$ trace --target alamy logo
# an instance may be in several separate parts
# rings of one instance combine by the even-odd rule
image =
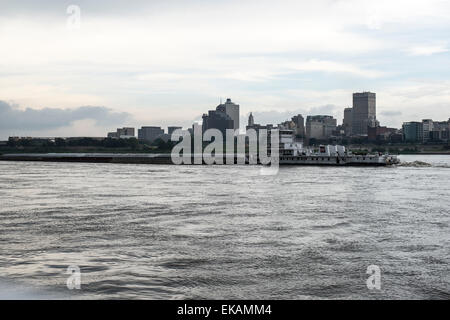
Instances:
[[[381,270],[379,266],[375,265],[371,265],[367,267],[367,269],[366,274],[370,275],[366,282],[368,290],[381,290]]]
[[[81,272],[79,267],[77,266],[68,266],[66,274],[70,274],[69,278],[68,278],[66,283],[69,290],[73,290],[75,289],[80,290],[81,288]]]
[[[75,30],[80,29],[81,25],[81,10],[79,6],[77,5],[69,5],[66,11],[69,16],[67,19],[67,28],[70,30]]]
[[[208,129],[204,133],[199,125],[192,130],[193,138],[191,132],[179,129],[175,130],[171,136],[171,140],[179,143],[174,146],[171,153],[171,159],[173,164],[207,164],[205,165],[219,164],[234,165],[232,164],[242,165],[249,164],[251,165],[260,164],[271,167],[263,167],[260,174],[269,175],[274,175],[278,173],[279,161],[279,151],[280,139],[278,130],[271,130],[261,129],[257,131],[253,129],[247,130],[245,134],[238,134],[234,129],[226,129],[224,139],[222,131],[215,129]]]

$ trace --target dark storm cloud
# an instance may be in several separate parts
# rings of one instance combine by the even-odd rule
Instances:
[[[92,106],[84,106],[72,109],[47,108],[41,109],[36,109],[28,108],[23,110],[14,105],[9,104],[0,100],[0,130],[8,129],[21,130],[31,130],[52,129],[69,126],[75,121],[91,119],[96,121],[97,125],[110,125],[122,123],[125,120],[130,118],[130,114],[126,113],[117,113],[106,107]]]

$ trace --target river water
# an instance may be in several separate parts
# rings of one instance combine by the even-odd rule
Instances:
[[[281,167],[276,176],[259,175],[260,168],[248,166],[189,166],[16,162],[0,162],[0,298],[35,298],[128,299],[397,299],[450,299],[450,156],[415,156],[400,156],[406,165],[388,168],[328,167]],[[81,272],[81,290],[69,290],[66,285],[68,266],[78,266]],[[381,289],[367,288],[367,267],[377,265],[381,271]]]

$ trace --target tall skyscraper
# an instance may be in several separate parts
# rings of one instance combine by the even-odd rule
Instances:
[[[352,124],[352,135],[368,135],[368,126],[376,126],[376,94],[369,92],[364,92],[362,93],[354,93],[353,96]]]
[[[233,121],[233,129],[238,131],[239,127],[239,120],[240,122],[239,115],[239,105],[232,102],[230,98],[228,98],[224,104],[221,104],[217,106],[216,110],[219,111],[226,113]]]
[[[352,133],[352,121],[353,121],[352,117],[353,113],[353,109],[351,108],[345,108],[344,111],[343,127],[345,135],[349,137]]]

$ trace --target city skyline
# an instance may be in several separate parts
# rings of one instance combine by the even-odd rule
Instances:
[[[201,120],[202,113],[229,96],[241,106],[240,127],[244,127],[250,111],[260,123],[279,123],[296,114],[326,114],[342,120],[344,108],[352,105],[350,93],[368,91],[377,92],[377,118],[383,125],[400,128],[403,122],[428,118],[447,120],[450,101],[449,80],[450,72],[441,67],[449,64],[447,32],[450,26],[446,14],[450,6],[447,1],[404,1],[371,3],[367,1],[322,1],[312,4],[288,2],[275,6],[267,1],[240,3],[236,12],[234,1],[209,3],[172,1],[166,3],[135,1],[132,6],[123,1],[97,2],[77,1],[81,14],[80,29],[67,29],[67,4],[48,0],[36,4],[32,1],[21,1],[20,5],[4,2],[0,3],[0,39],[7,50],[2,53],[2,76],[0,80],[0,140],[12,135],[53,136],[102,135],[110,127],[152,124],[190,126],[191,122]]]
[[[296,114],[287,112],[286,116],[281,122],[274,119],[256,124],[252,111],[245,115],[240,115],[240,105],[234,103],[230,97],[223,104],[221,99],[220,104],[214,109],[203,113],[202,120],[196,121],[184,128],[189,130],[195,125],[201,125],[203,132],[211,128],[218,129],[224,132],[227,129],[233,129],[243,135],[250,126],[292,129],[297,136],[308,138],[314,136],[328,138],[332,136],[353,137],[369,137],[370,141],[380,130],[380,134],[391,133],[404,129],[405,124],[420,122],[424,124],[424,132],[433,131],[433,123],[445,122],[444,131],[450,131],[450,118],[446,119],[415,119],[411,121],[403,121],[400,127],[389,127],[377,120],[376,93],[367,91],[353,93],[353,102],[352,106],[344,108],[342,119],[337,119],[332,115],[323,113],[309,114]],[[183,129],[183,126],[170,124],[165,127],[169,128],[165,134],[164,125],[153,123],[149,125],[138,124],[142,128],[137,130],[137,135],[134,127],[126,126],[107,133],[106,138],[127,138],[136,137],[140,140],[147,140],[152,141],[162,136],[165,141],[170,140],[170,133],[177,129]],[[108,115],[108,109],[99,107],[83,107],[79,110],[99,112]],[[34,136],[38,138],[68,138],[72,136]],[[18,138],[20,135],[11,135],[7,138]],[[247,121],[248,125],[240,127],[241,123]],[[74,111],[66,110],[66,116]],[[100,138],[104,134],[100,134],[94,138]],[[369,132],[370,127],[376,131]],[[0,110],[3,105],[0,100]],[[29,134],[21,137],[31,137]],[[79,137],[88,137],[87,134]],[[26,110],[33,113],[34,111]]]

